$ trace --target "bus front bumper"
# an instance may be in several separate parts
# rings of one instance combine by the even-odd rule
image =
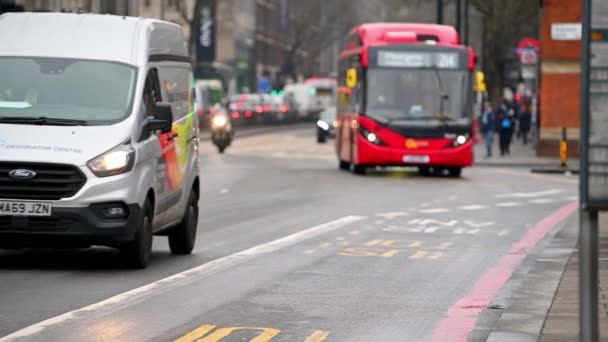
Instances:
[[[473,143],[469,141],[462,145],[457,147],[446,147],[442,149],[410,149],[379,146],[371,143],[359,136],[358,142],[358,154],[355,163],[359,165],[380,166],[420,166],[449,167],[468,167],[473,165]]]

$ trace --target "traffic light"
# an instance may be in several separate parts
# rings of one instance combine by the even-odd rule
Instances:
[[[486,92],[486,88],[484,72],[479,71],[475,73],[476,81],[474,86],[474,90],[477,92]]]

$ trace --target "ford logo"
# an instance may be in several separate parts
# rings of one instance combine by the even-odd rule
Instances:
[[[10,171],[9,174],[10,177],[17,180],[28,180],[32,179],[36,176],[36,172],[26,169],[16,169]]]

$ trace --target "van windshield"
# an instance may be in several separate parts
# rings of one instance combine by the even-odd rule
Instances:
[[[5,123],[20,123],[24,120],[43,119],[34,122],[40,124],[75,121],[87,125],[107,125],[121,121],[128,115],[132,105],[136,79],[136,69],[128,65],[110,62],[55,58],[28,58],[6,57],[0,59],[0,122]]]

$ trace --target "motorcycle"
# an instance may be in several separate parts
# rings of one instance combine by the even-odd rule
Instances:
[[[229,117],[224,111],[219,111],[212,117],[211,122],[211,139],[213,144],[217,146],[219,153],[224,153],[225,149],[231,144],[234,134],[231,122]]]

